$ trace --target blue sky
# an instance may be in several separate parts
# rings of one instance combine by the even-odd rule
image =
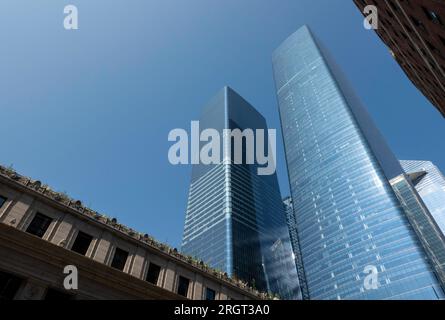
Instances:
[[[364,29],[359,11],[350,0],[109,0],[38,0],[5,0],[0,3],[0,130],[1,141],[0,164],[13,166],[19,172],[47,183],[57,190],[66,192],[94,209],[174,246],[180,246],[191,170],[189,166],[173,166],[168,162],[167,153],[171,144],[167,140],[169,130],[176,128],[189,128],[191,120],[197,120],[204,104],[225,84],[233,87],[265,116],[270,128],[279,128],[278,114],[272,76],[271,53],[284,39],[302,25],[306,23],[330,50],[365,104],[396,155],[401,159],[431,160],[445,172],[445,121],[406,77],[375,33]],[[79,30],[69,32],[63,28],[63,7],[68,4],[77,5],[79,12]],[[281,140],[278,139],[278,173],[283,195],[288,191]]]

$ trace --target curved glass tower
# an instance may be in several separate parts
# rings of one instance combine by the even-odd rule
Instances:
[[[309,297],[313,299],[443,299],[444,294],[420,241],[407,218],[389,181],[403,172],[400,166],[364,109],[327,53],[314,38],[306,25],[289,37],[273,54],[273,65],[290,185],[299,243]],[[371,279],[376,286],[369,285]]]
[[[242,149],[244,164],[237,164],[232,157],[224,157],[223,163],[210,165],[200,164],[193,165],[182,247],[184,252],[203,260],[211,266],[224,271],[229,275],[242,279],[261,291],[274,293],[285,299],[300,299],[297,273],[293,258],[282,200],[276,174],[268,175],[258,175],[259,163],[246,164],[246,146],[243,142]],[[222,138],[221,155],[229,148],[233,148],[232,137],[223,133],[225,129],[235,130],[258,129],[267,131],[266,120],[250,104],[229,87],[225,87],[205,107],[200,118],[200,130],[216,129]],[[264,145],[268,145],[267,134]]]

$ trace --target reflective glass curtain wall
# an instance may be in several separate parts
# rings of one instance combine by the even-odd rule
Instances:
[[[286,218],[289,231],[290,239],[293,251],[295,263],[297,268],[299,282],[301,290],[303,300],[309,300],[310,298],[309,293],[307,287],[306,280],[303,263],[302,262],[301,252],[298,237],[296,221],[292,203],[292,197],[286,197],[283,201],[284,206],[286,214]]]
[[[442,288],[445,288],[445,238],[435,220],[425,205],[422,199],[415,189],[409,177],[405,174],[401,174],[401,175],[390,180],[392,186],[403,207],[407,217],[420,240],[442,286]]]
[[[411,180],[426,206],[436,221],[443,234],[445,235],[445,178],[441,172],[432,162],[428,161],[400,160],[400,162],[405,172],[412,178]]]
[[[288,38],[273,54],[273,65],[290,186],[302,258],[310,299],[441,299],[444,294],[419,239],[410,224],[388,180],[403,171],[337,67],[315,39],[308,28],[304,26]],[[378,272],[378,285],[376,290],[365,285],[366,267],[373,268]]]
[[[297,273],[292,253],[283,205],[276,175],[260,176],[257,172],[258,164],[234,164],[231,158],[221,164],[215,165],[193,165],[182,247],[183,252],[203,260],[211,266],[224,271],[229,275],[242,279],[258,289],[275,293],[283,298],[290,299],[300,298]],[[223,139],[220,152],[229,145],[230,136],[224,136],[223,129],[253,129],[264,129],[267,136],[267,127],[265,119],[247,102],[230,88],[225,87],[204,109],[200,119],[200,131],[209,128],[217,129]],[[244,158],[246,149],[244,143],[243,148]]]

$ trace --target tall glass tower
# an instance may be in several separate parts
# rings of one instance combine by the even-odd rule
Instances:
[[[226,272],[230,275],[248,282],[260,290],[275,293],[285,299],[298,299],[300,294],[296,269],[292,254],[284,209],[276,175],[258,175],[259,163],[247,164],[246,144],[242,143],[243,164],[237,164],[233,157],[224,158],[223,163],[210,165],[198,164],[193,165],[182,247],[184,252],[203,260],[211,266]],[[233,149],[235,144],[231,135],[224,134],[225,129],[244,131],[246,129],[262,129],[266,131],[265,144],[268,145],[266,120],[250,104],[229,87],[225,87],[212,99],[204,109],[199,122],[200,130],[216,129],[222,138],[221,155],[228,148]],[[201,147],[206,143],[201,142]]]
[[[408,174],[414,186],[444,235],[445,235],[445,177],[441,172],[432,162],[428,161],[402,160],[400,162],[404,171]]]
[[[291,192],[299,242],[307,287],[311,299],[443,299],[445,295],[424,248],[406,215],[389,180],[400,175],[403,171],[365,110],[328,54],[315,39],[308,28],[304,26],[288,38],[273,54],[273,65]],[[373,278],[376,286],[368,285]]]

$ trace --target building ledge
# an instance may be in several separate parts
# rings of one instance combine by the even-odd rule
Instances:
[[[135,230],[117,222],[117,219],[106,216],[84,206],[80,200],[73,199],[64,193],[54,191],[48,186],[37,180],[33,180],[25,176],[18,174],[15,170],[0,165],[0,178],[13,187],[25,190],[33,194],[43,200],[67,210],[76,215],[107,228],[124,238],[150,249],[167,256],[175,261],[192,267],[197,271],[209,275],[228,286],[245,291],[251,294],[253,298],[260,299],[273,299],[274,296],[259,291],[250,287],[244,282],[234,278],[230,278],[225,272],[211,268],[201,260],[195,258],[184,254],[178,251],[178,250],[156,240],[148,234],[143,234]]]

